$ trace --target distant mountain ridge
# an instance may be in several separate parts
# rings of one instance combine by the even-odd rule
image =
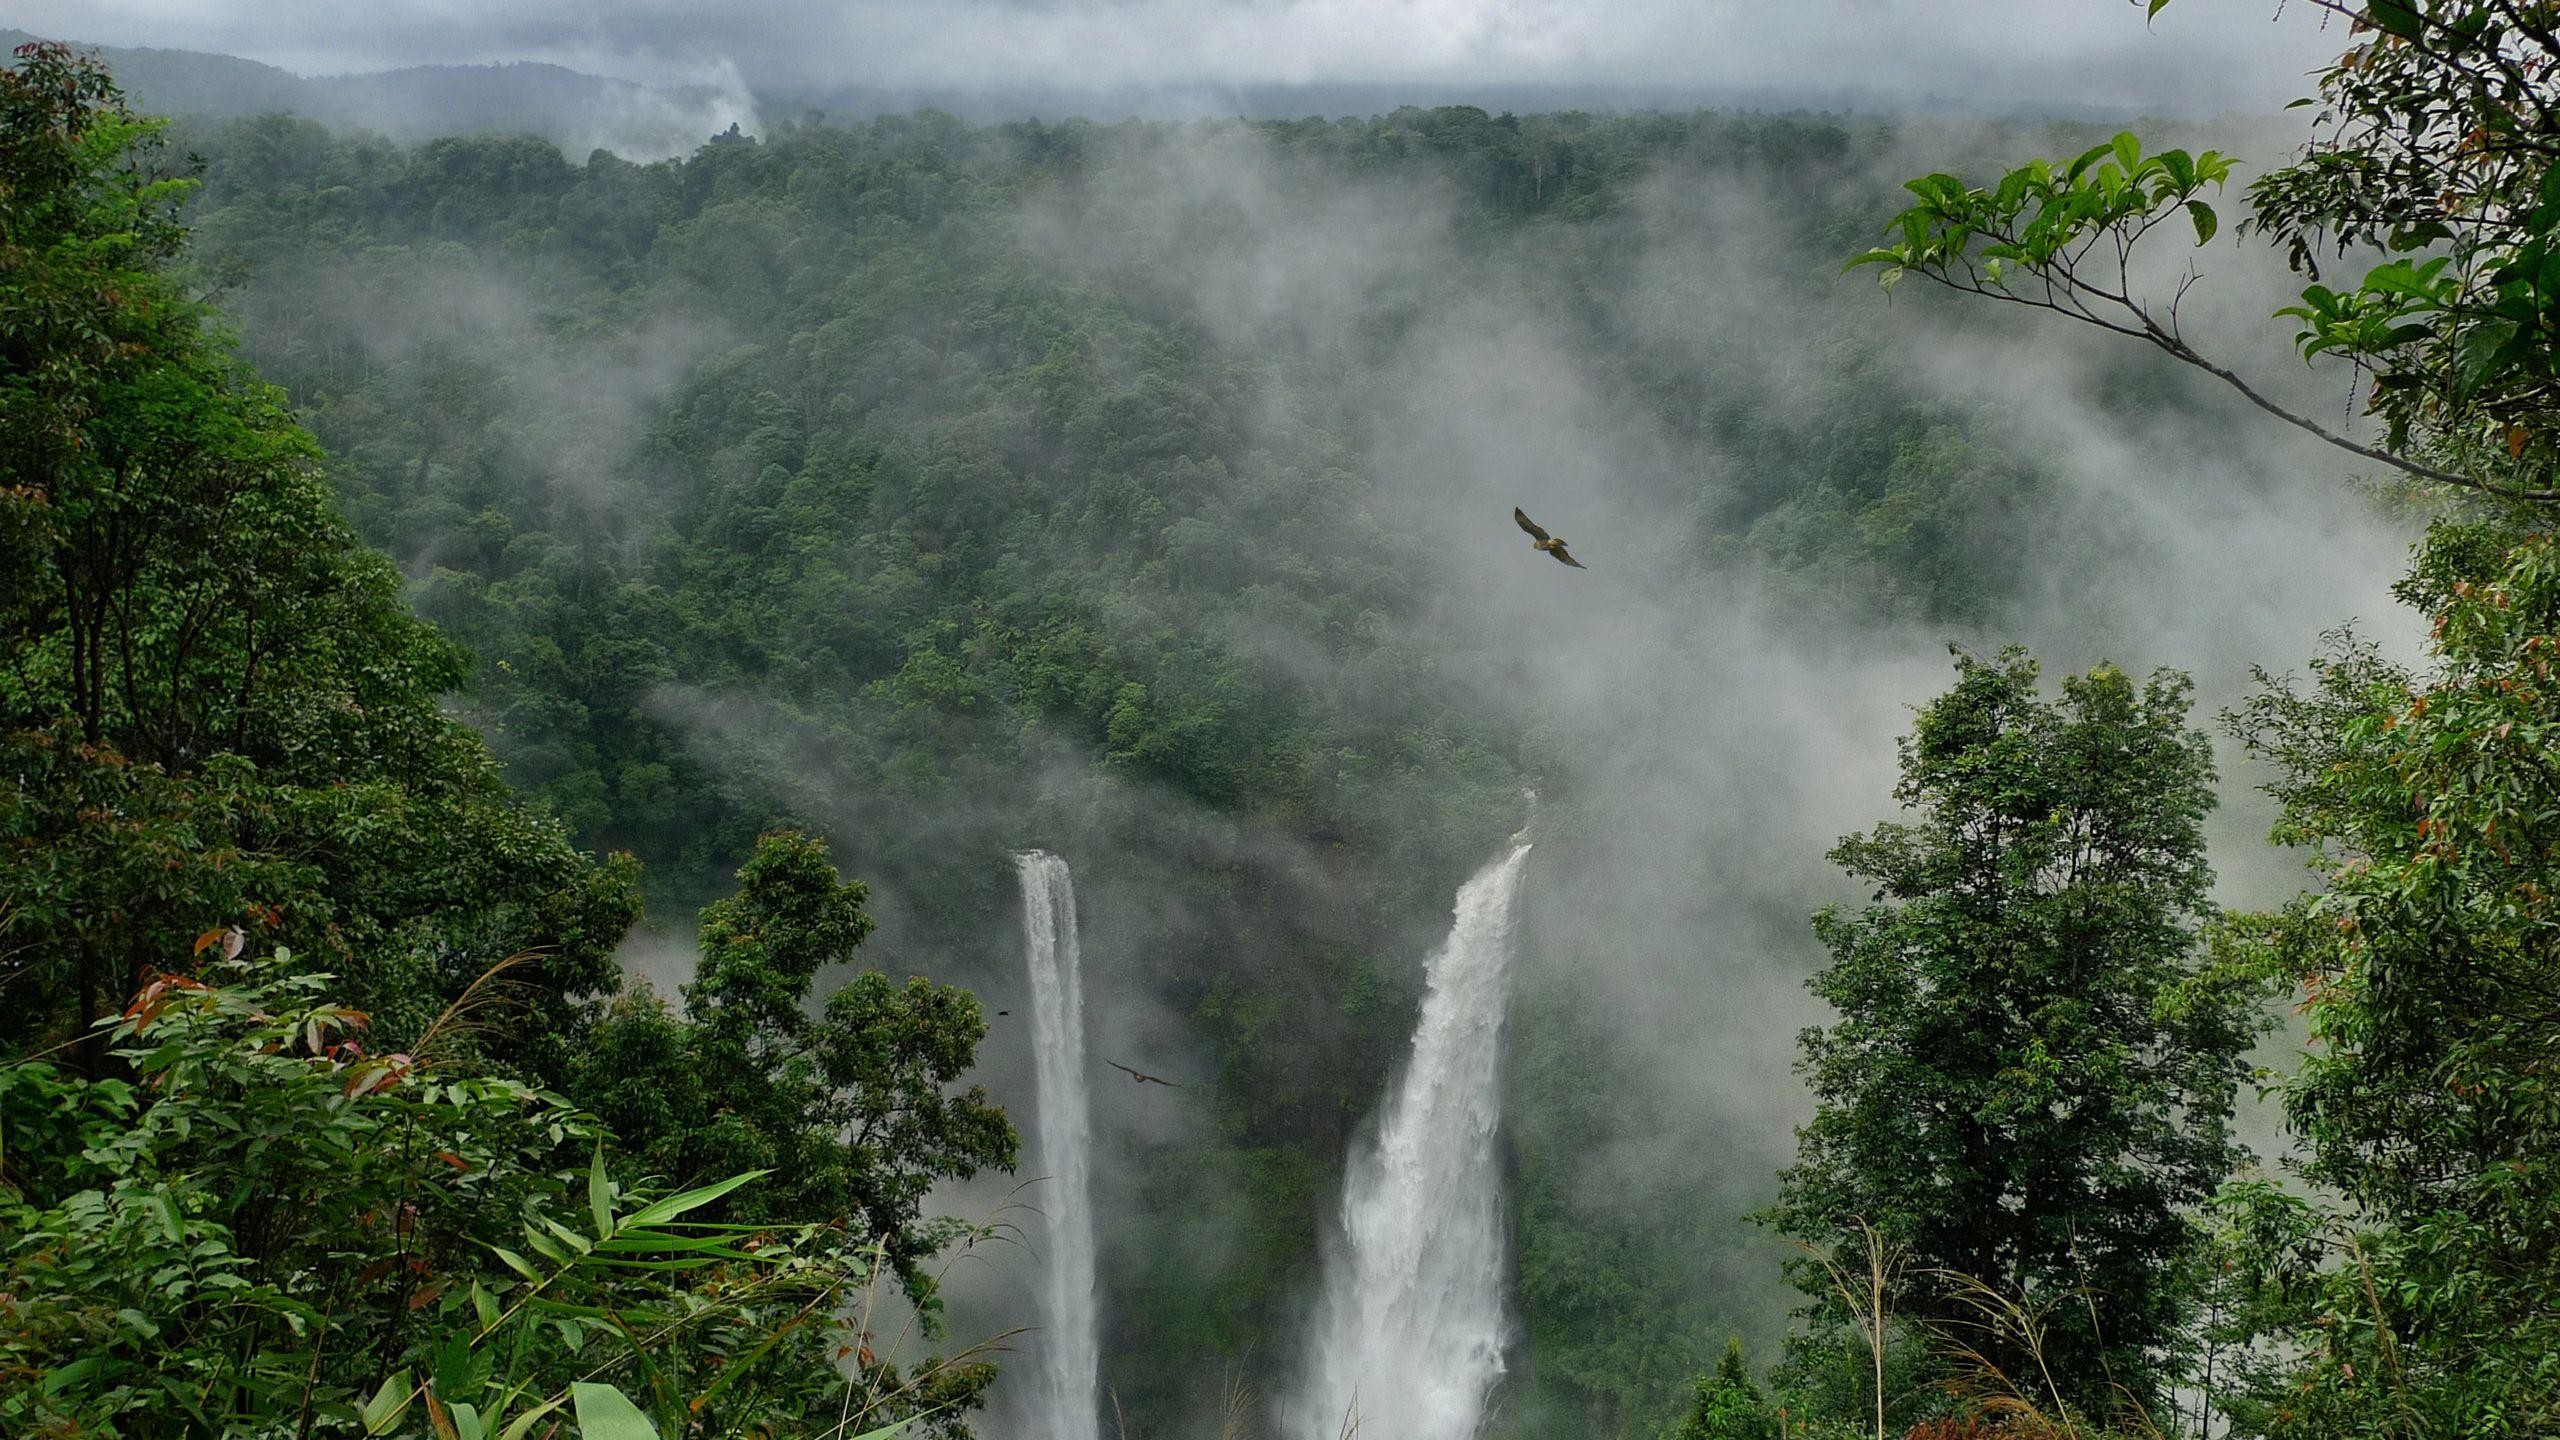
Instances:
[[[378,72],[309,77],[241,57],[180,50],[69,43],[106,61],[138,109],[193,120],[214,122],[279,111],[301,115],[338,128],[371,130],[403,143],[456,134],[515,133],[539,135],[576,160],[599,148],[639,161],[689,153],[705,140],[734,126],[750,133],[757,128],[756,106],[743,85],[658,87],[603,77],[544,63],[416,66]],[[18,30],[0,30],[0,47],[12,48],[40,37]]]

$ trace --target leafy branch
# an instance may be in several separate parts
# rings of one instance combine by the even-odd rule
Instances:
[[[2191,268],[2164,303],[2139,294],[2131,271],[2135,247],[2164,221],[2184,213],[2200,246],[2219,234],[2221,217],[2204,195],[2222,190],[2232,171],[2232,160],[2218,151],[2144,153],[2139,138],[2128,131],[2060,166],[2038,159],[2007,173],[1993,186],[1978,188],[1943,172],[1906,182],[1919,201],[1891,222],[1898,239],[1855,256],[1844,268],[1883,266],[1880,281],[1888,290],[1912,273],[1956,291],[2044,311],[2154,347],[2230,386],[2256,407],[2336,447],[2429,481],[2516,499],[2560,500],[2560,489],[2516,488],[2355,441],[2273,400],[2238,373],[2203,354],[2182,332],[2178,309],[2198,277]],[[2353,293],[2310,286],[2303,306],[2281,312],[2304,320],[2303,354],[2366,354],[2413,338],[2416,317],[2450,304],[2440,265],[2426,273],[2404,261],[2380,267]]]

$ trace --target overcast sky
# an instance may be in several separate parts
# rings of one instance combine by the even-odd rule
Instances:
[[[236,53],[310,75],[431,63],[543,60],[636,80],[675,81],[729,70],[765,91],[820,92],[852,89],[1089,90],[1294,86],[1654,88],[1905,101],[1952,99],[1978,109],[2058,105],[2213,112],[2269,109],[2309,89],[2303,72],[2347,42],[2311,5],[2270,0],[2176,0],[2150,24],[2128,0],[589,0],[0,0],[0,22],[67,39]]]

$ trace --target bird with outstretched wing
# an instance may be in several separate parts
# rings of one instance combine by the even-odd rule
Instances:
[[[1106,1064],[1127,1074],[1138,1084],[1153,1083],[1173,1088],[1182,1088],[1179,1082],[1175,1082],[1142,1072],[1105,1058]]]
[[[1548,553],[1562,563],[1575,568],[1587,568],[1568,554],[1564,539],[1552,537],[1526,515],[1525,511],[1515,506],[1514,517],[1519,526],[1533,538],[1533,548]]]

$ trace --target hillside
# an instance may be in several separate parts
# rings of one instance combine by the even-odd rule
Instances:
[[[516,782],[592,844],[640,853],[658,909],[681,916],[777,820],[821,826],[876,889],[887,951],[1006,1002],[1016,977],[1007,851],[1039,844],[1076,864],[1105,1036],[1202,1077],[1209,1103],[1166,1116],[1112,1100],[1111,1372],[1133,1406],[1202,1404],[1203,1355],[1270,1364],[1344,1146],[1401,1047],[1416,972],[1456,882],[1519,822],[1521,788],[1540,785],[1555,839],[1530,899],[1542,957],[1519,1043],[1521,1250],[1534,1398],[1646,1434],[1726,1330],[1771,1333],[1767,1251],[1738,1223],[1775,1160],[1765,1095],[1660,1088],[1670,1034],[1712,988],[1794,1016],[1800,919],[1807,847],[1755,886],[1673,900],[1689,858],[1798,807],[1739,772],[1713,783],[1717,815],[1648,784],[1642,767],[1694,723],[1790,745],[1749,715],[1739,642],[1853,674],[1879,633],[1962,633],[2010,614],[2031,535],[2054,535],[2053,478],[2002,412],[1907,379],[1860,340],[1874,313],[1829,275],[1888,195],[1870,168],[1891,133],[1814,117],[1494,117],[1463,107],[1336,123],[971,127],[931,113],[714,144],[677,165],[567,164],[546,147],[448,139],[403,152],[267,120],[202,134],[208,182],[195,216],[251,355],[310,416],[358,528],[402,560],[420,609],[482,657],[466,700]],[[1736,1154],[1667,1156],[1602,1204],[1572,1179],[1594,1156],[1647,1143],[1695,1100],[1725,1107]],[[1602,553],[1599,576],[1516,568],[1515,501]],[[1759,638],[1680,638],[1675,612],[1736,606],[1747,585],[1795,597]],[[1548,646],[1649,682],[1639,694],[1550,688]],[[1783,1025],[1736,1040],[1735,1065],[1783,1065]],[[2176,392],[2142,366],[2111,374],[2112,405]],[[1551,467],[1598,491],[1541,504]],[[1608,597],[1540,617],[1549,586]],[[1558,982],[1593,966],[1623,979],[1599,990]]]
[[[155,113],[208,124],[264,114],[296,114],[341,130],[369,132],[406,143],[453,135],[535,135],[578,157],[601,148],[632,159],[649,160],[688,153],[705,139],[735,126],[756,127],[756,106],[741,87],[653,87],[538,63],[412,66],[374,72],[310,77],[233,56],[182,50],[83,45],[111,67],[138,106]],[[38,37],[0,28],[0,49],[13,49]]]

